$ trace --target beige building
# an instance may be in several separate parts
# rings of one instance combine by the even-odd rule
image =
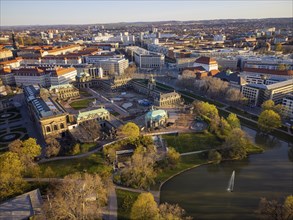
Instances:
[[[0,49],[0,60],[5,60],[6,59],[14,57],[13,56],[13,54],[11,50],[5,48],[1,48],[3,49]]]
[[[56,97],[60,100],[67,100],[71,99],[78,98],[80,97],[79,90],[76,88],[71,84],[64,84],[60,85],[50,86],[49,91],[54,98],[54,96]]]
[[[45,137],[62,133],[66,131],[68,127],[67,120],[68,122],[68,114],[59,103],[51,99],[50,96],[46,101],[38,95],[39,91],[39,87],[30,85],[23,88],[24,93],[26,102],[29,110],[30,116],[32,121],[34,121],[36,125],[41,132],[44,137]]]

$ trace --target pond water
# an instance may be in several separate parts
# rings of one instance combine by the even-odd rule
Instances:
[[[198,219],[257,219],[255,212],[258,207],[259,201],[261,197],[266,197],[270,199],[282,199],[293,192],[293,162],[289,160],[288,153],[289,147],[292,143],[285,142],[274,137],[266,137],[257,135],[255,131],[247,128],[243,129],[253,137],[255,142],[265,148],[265,153],[252,155],[246,159],[241,161],[231,161],[223,162],[217,165],[204,165],[194,169],[185,172],[175,177],[163,185],[161,193],[161,202],[177,203],[186,210],[188,215]],[[233,192],[227,192],[227,186],[233,170],[235,170],[235,183]]]

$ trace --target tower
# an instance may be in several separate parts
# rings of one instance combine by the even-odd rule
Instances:
[[[14,48],[13,52],[13,56],[16,57],[17,57],[18,44],[15,39],[15,35],[13,31],[12,33],[12,37],[13,47]]]

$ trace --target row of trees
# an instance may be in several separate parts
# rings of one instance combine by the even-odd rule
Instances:
[[[226,82],[218,78],[212,77],[205,77],[205,78],[201,80],[193,79],[194,78],[186,79],[182,79],[178,81],[177,82],[177,86],[182,86],[180,87],[186,88],[195,92],[199,94],[206,95],[211,98],[216,98],[222,99],[222,97],[225,97],[225,100],[236,105],[240,105],[245,104],[247,103],[247,99],[244,97],[239,89],[231,88],[229,88],[229,86],[228,82]]]
[[[23,192],[27,186],[27,185],[23,178],[25,176],[38,176],[40,173],[40,169],[37,163],[33,162],[35,158],[40,155],[41,151],[41,147],[37,144],[35,139],[30,138],[24,141],[16,140],[9,144],[9,151],[4,153],[0,157],[0,200],[4,199],[13,195]]]

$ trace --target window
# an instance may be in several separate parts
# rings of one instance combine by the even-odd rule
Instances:
[[[54,125],[54,130],[58,130],[58,126],[56,125]]]
[[[51,132],[51,128],[49,126],[47,127],[46,128],[46,132]]]
[[[64,129],[64,124],[62,122],[60,125],[61,130],[62,129]]]

